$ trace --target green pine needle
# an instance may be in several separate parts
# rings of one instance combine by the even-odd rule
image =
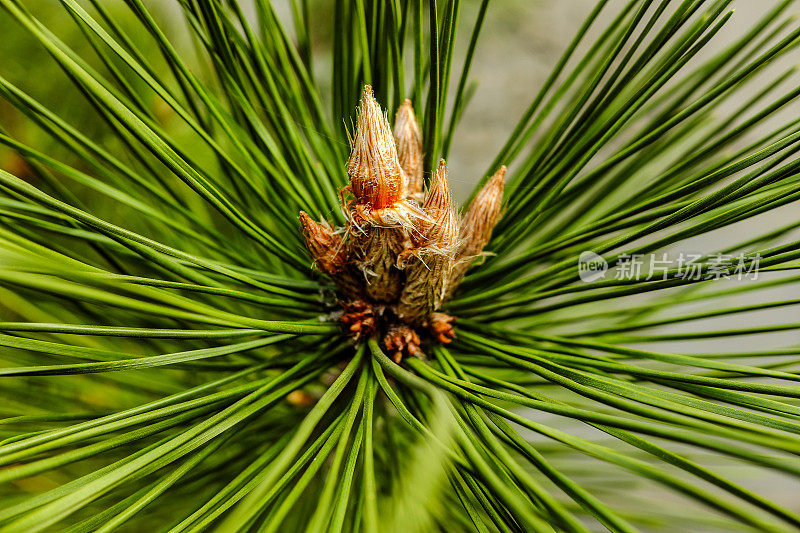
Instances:
[[[444,310],[457,317],[455,341],[423,344],[424,356],[393,362],[378,339],[352,340],[340,330],[331,282],[313,269],[299,232],[298,212],[341,224],[340,196],[357,100],[366,83],[390,115],[406,97],[412,101],[422,125],[426,180],[440,157],[458,159],[459,126],[479,85],[471,75],[494,10],[503,2],[443,0],[291,2],[284,11],[267,0],[85,1],[32,2],[0,0],[0,162],[0,532],[70,531],[366,531],[800,531],[800,409],[799,186],[800,120],[790,113],[799,96],[796,67],[775,73],[777,61],[797,58],[800,36],[793,0],[776,1],[723,47],[715,46],[736,18],[734,0],[598,0],[486,169],[471,176],[481,184],[502,164],[509,166],[503,216],[488,247]],[[630,256],[657,257],[699,247],[705,265],[726,253],[759,276],[741,281],[688,277],[674,264],[655,277],[644,271],[621,277]],[[578,277],[578,259],[586,250],[602,256],[608,267],[605,278],[586,283]]]

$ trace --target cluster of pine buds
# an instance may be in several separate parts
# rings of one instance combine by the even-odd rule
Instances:
[[[316,267],[335,282],[341,311],[336,315],[345,328],[355,339],[379,335],[398,363],[404,354],[419,354],[422,338],[431,338],[447,344],[454,338],[453,317],[439,311],[459,284],[473,260],[481,255],[501,214],[505,167],[501,167],[472,200],[462,219],[453,205],[445,161],[440,161],[427,190],[423,192],[423,158],[421,132],[410,101],[405,100],[396,113],[394,132],[369,86],[365,86],[357,114],[357,123],[347,170],[350,184],[341,191],[341,200],[348,222],[345,228],[335,228],[325,222],[316,222],[303,211],[300,216],[303,237]]]

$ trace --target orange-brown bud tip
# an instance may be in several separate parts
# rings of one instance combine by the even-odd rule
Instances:
[[[393,136],[387,118],[374,97],[371,86],[366,84],[357,113],[356,129],[347,170],[352,191],[358,204],[367,205],[374,209],[381,209],[387,207],[404,198],[404,174],[399,162]]]
[[[506,166],[502,166],[475,196],[468,209],[461,224],[461,235],[465,243],[464,256],[477,255],[489,241],[493,230],[500,218],[501,212],[506,170]]]
[[[505,176],[507,171],[507,167],[505,165],[501,165],[501,166],[493,176],[490,181],[495,183],[499,187],[499,191],[502,196],[504,188],[505,180]]]
[[[426,194],[424,205],[425,209],[451,203],[451,198],[450,190],[447,181],[447,171],[445,159],[440,159],[429,189]]]
[[[458,241],[459,234],[457,217],[453,206],[451,193],[447,179],[447,172],[445,160],[441,158],[430,187],[426,195],[423,209],[430,219],[430,223],[421,224],[421,232],[428,243],[443,247],[454,246]]]
[[[307,248],[318,269],[328,275],[336,274],[345,268],[347,259],[341,236],[332,229],[328,224],[315,222],[307,213],[301,211],[299,217],[301,224],[301,231]]]
[[[406,176],[406,196],[416,195],[422,192],[423,178],[423,165],[421,131],[410,100],[406,99],[398,109],[395,119],[394,132],[394,138],[397,149],[399,162]]]

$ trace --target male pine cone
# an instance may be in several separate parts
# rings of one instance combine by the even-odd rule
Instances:
[[[411,102],[406,99],[397,111],[394,130],[374,97],[370,86],[365,86],[357,112],[356,127],[347,168],[349,184],[342,192],[352,194],[353,200],[341,202],[348,222],[345,228],[333,228],[327,222],[318,223],[301,211],[300,216],[302,235],[315,267],[332,279],[337,289],[337,299],[342,309],[340,320],[355,337],[380,335],[398,362],[403,353],[419,354],[422,339],[429,337],[448,343],[454,336],[452,329],[453,318],[439,311],[463,278],[473,260],[481,255],[501,214],[505,167],[501,168],[477,194],[461,221],[453,205],[445,161],[440,161],[429,188],[423,193],[423,149],[421,133]]]

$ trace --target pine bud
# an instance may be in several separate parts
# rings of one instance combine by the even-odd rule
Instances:
[[[397,149],[399,162],[406,176],[406,196],[413,199],[417,199],[421,196],[423,184],[423,159],[421,133],[419,125],[410,100],[406,99],[398,109],[395,119],[394,132],[394,138]]]
[[[501,168],[477,194],[461,223],[453,203],[445,161],[440,161],[427,192],[422,192],[422,148],[420,128],[410,101],[404,101],[397,111],[394,132],[370,88],[366,85],[357,111],[356,126],[347,170],[350,186],[341,190],[340,199],[349,224],[336,230],[326,223],[315,222],[303,211],[300,216],[303,237],[315,265],[337,284],[337,299],[342,311],[333,314],[348,335],[356,340],[383,336],[383,343],[398,363],[405,354],[421,354],[421,332],[426,329],[430,338],[445,344],[455,338],[454,317],[438,311],[465,274],[470,262],[482,253],[501,214],[505,167]],[[308,399],[295,393],[288,401],[301,404]],[[348,190],[356,199],[349,202],[344,194]]]
[[[454,255],[459,242],[459,228],[448,185],[445,161],[441,160],[426,197],[423,209],[432,221],[419,223],[419,233],[411,237],[419,247],[403,255],[414,257],[406,260],[406,283],[397,310],[399,317],[412,324],[424,325],[433,312],[439,308],[447,295],[454,263]]]
[[[356,129],[347,169],[351,191],[356,198],[357,204],[366,205],[373,209],[384,209],[405,198],[404,185],[405,176],[399,162],[393,136],[386,116],[373,96],[371,85],[365,85],[357,115]]]
[[[470,255],[477,255],[489,241],[494,227],[500,219],[504,187],[504,178],[507,170],[505,166],[501,167],[476,195],[464,216],[461,226],[461,236],[464,240],[463,253]]]
[[[319,223],[313,220],[307,213],[300,211],[301,231],[307,248],[317,268],[332,279],[346,296],[353,297],[359,296],[362,291],[349,266],[349,257],[341,235],[326,223]]]
[[[370,304],[360,299],[356,299],[345,302],[341,302],[343,312],[339,319],[344,329],[356,339],[373,335],[379,325],[376,322],[376,313],[374,307]]]
[[[502,166],[476,195],[467,210],[461,223],[460,234],[462,242],[458,255],[458,261],[453,270],[450,286],[451,290],[460,283],[474,258],[482,252],[485,245],[489,242],[494,228],[501,216],[504,182],[506,167]]]
[[[347,266],[347,254],[343,244],[342,237],[326,223],[319,223],[315,221],[304,211],[300,211],[301,231],[307,247],[316,267],[325,274],[332,276],[342,271]]]
[[[422,220],[418,225],[419,232],[416,236],[412,235],[418,244],[426,246],[435,246],[444,251],[453,247],[458,243],[459,236],[458,221],[452,202],[452,197],[447,178],[446,162],[442,159],[439,163],[430,187],[426,194],[423,209],[429,220]]]

